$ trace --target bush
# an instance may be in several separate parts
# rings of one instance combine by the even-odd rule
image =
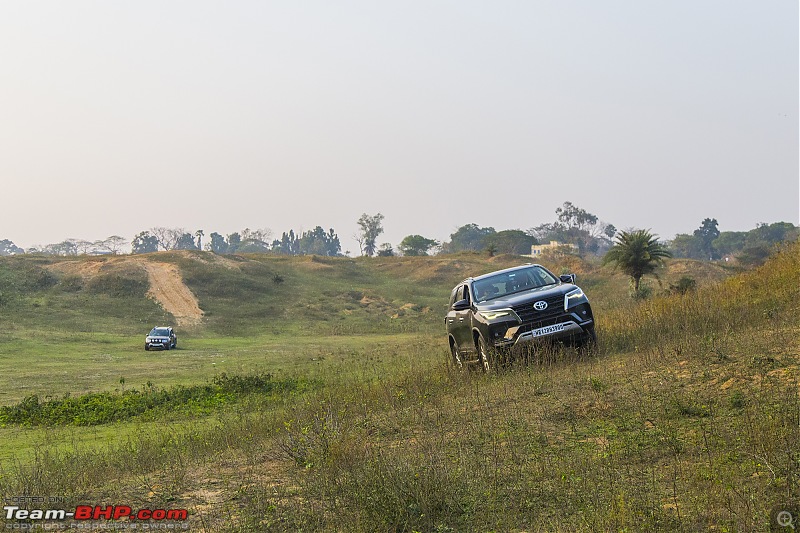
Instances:
[[[58,285],[60,289],[66,292],[76,292],[81,290],[84,285],[84,281],[82,277],[78,275],[67,275],[62,277]]]
[[[141,391],[133,389],[118,393],[102,392],[73,397],[67,394],[62,398],[40,402],[37,395],[29,396],[16,405],[0,407],[0,425],[15,424],[28,426],[49,425],[66,425],[91,426],[130,419],[155,410],[163,413],[181,410],[190,414],[205,414],[220,406],[236,402],[242,395],[284,393],[304,389],[310,383],[293,379],[274,380],[270,374],[259,374],[243,376],[229,376],[224,373],[215,377],[210,384],[188,386],[174,386],[167,389],[156,388],[150,383]]]
[[[692,278],[687,276],[682,276],[676,284],[670,284],[668,291],[673,294],[685,294],[692,291],[696,290],[696,280]]]

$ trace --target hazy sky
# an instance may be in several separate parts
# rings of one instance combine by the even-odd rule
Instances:
[[[555,219],[554,209],[568,200],[619,227],[648,227],[665,238],[697,228],[704,217],[717,217],[721,230],[749,230],[759,222],[800,222],[798,212],[798,4],[797,0],[751,1],[399,1],[395,2],[265,1],[17,1],[0,3],[0,235],[23,247],[75,238],[94,240],[117,234],[128,238],[155,225],[226,234],[247,227],[281,231],[334,227],[347,251],[359,252],[353,239],[360,214],[383,212],[385,232],[377,241],[396,243],[414,233],[442,240],[464,223],[523,230]]]

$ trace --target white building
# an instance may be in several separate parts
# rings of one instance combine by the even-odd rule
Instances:
[[[577,253],[579,248],[575,245],[570,243],[560,243],[557,241],[550,241],[549,244],[532,245],[531,250],[531,256],[534,257],[538,256],[548,251],[558,253]]]

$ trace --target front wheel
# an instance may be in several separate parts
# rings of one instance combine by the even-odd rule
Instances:
[[[478,335],[477,344],[480,359],[480,363],[484,372],[490,372],[497,367],[496,352],[488,346],[482,335]]]
[[[451,342],[451,362],[454,367],[459,371],[464,370],[465,366],[464,362],[460,354],[457,346],[455,342]]]
[[[579,348],[586,351],[588,354],[593,355],[598,352],[598,341],[596,332],[594,326],[590,326],[585,332],[584,336],[579,345]]]

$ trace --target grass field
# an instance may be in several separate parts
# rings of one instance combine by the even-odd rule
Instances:
[[[199,405],[95,426],[6,424],[0,431],[0,494],[65,497],[72,504],[120,503],[134,507],[189,508],[191,528],[202,531],[577,531],[696,531],[770,531],[770,510],[800,499],[799,305],[800,249],[796,244],[756,271],[738,273],[714,264],[675,260],[661,273],[650,300],[633,301],[623,275],[574,258],[545,264],[556,272],[574,271],[595,307],[602,351],[595,357],[557,348],[541,348],[532,362],[495,375],[456,372],[448,366],[442,319],[450,288],[463,277],[520,263],[520,258],[472,255],[381,259],[244,257],[222,258],[201,253],[157,254],[158,261],[176,264],[206,314],[201,325],[179,330],[179,351],[144,352],[142,338],[152,325],[173,320],[147,293],[147,278],[133,266],[103,258],[90,277],[80,275],[88,258],[54,268],[55,259],[17,257],[0,260],[0,404],[11,406],[34,394],[41,400],[105,391],[122,397],[126,391],[208,384],[222,374],[247,377],[267,371],[278,380],[302,380],[307,385],[264,394],[248,390],[209,409]],[[687,274],[697,279],[697,292],[669,295],[663,289]]]

